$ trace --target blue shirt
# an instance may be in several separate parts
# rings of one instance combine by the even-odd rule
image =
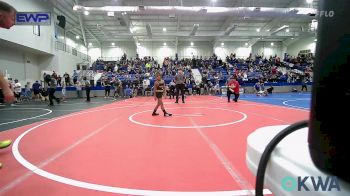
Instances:
[[[41,87],[40,83],[34,83],[32,86],[33,90],[40,90],[40,85]]]

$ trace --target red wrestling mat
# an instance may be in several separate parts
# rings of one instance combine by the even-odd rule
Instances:
[[[168,112],[173,113],[174,117],[150,116],[155,103],[152,97],[135,98],[67,115],[0,133],[0,138],[16,140],[11,147],[0,151],[0,159],[4,166],[0,171],[0,195],[104,195],[114,193],[136,195],[250,195],[254,187],[255,178],[245,165],[246,142],[247,136],[258,128],[265,126],[287,124],[308,118],[309,112],[296,109],[244,101],[227,103],[227,99],[209,96],[191,96],[186,100],[186,104],[173,104],[174,100],[165,99],[165,106]]]

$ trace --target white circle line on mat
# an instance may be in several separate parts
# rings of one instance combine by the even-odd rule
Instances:
[[[296,108],[300,109],[309,110],[309,108],[301,107],[302,106],[297,106],[289,104],[287,103],[290,102],[296,101],[307,100],[305,99],[297,99],[293,100],[287,100],[282,102],[282,104],[289,107]],[[308,100],[310,100],[310,99],[306,99]]]
[[[252,190],[244,190],[222,191],[196,192],[196,191],[185,192],[177,191],[171,191],[149,190],[135,189],[127,188],[115,187],[98,184],[91,183],[68,178],[55,174],[46,171],[34,165],[28,161],[23,157],[19,151],[19,144],[22,138],[27,134],[37,128],[55,121],[69,117],[93,112],[124,108],[131,107],[127,106],[125,107],[117,107],[105,109],[95,110],[76,113],[69,115],[52,119],[48,121],[39,124],[29,129],[20,135],[15,141],[12,146],[12,151],[17,161],[25,167],[30,170],[34,173],[48,179],[65,184],[72,186],[93,190],[98,191],[113,193],[133,195],[146,195],[161,196],[165,195],[174,196],[180,195],[187,196],[193,196],[197,195],[206,196],[230,196],[247,195],[251,195]],[[272,194],[268,189],[264,189],[264,194]]]
[[[4,109],[0,111],[7,110],[42,110],[47,111],[46,113],[39,115],[34,116],[27,118],[20,119],[8,122],[0,123],[0,127],[2,125],[4,125],[20,122],[33,119],[45,116],[50,114],[51,112],[52,114],[52,110],[43,108],[7,108],[9,109]]]
[[[186,107],[182,108],[167,108],[168,110],[177,109],[193,109],[200,108],[209,109],[213,109],[220,110],[229,111],[241,114],[244,117],[239,120],[226,123],[210,125],[205,125],[179,126],[158,125],[143,123],[135,120],[134,117],[135,116],[139,114],[148,112],[152,112],[154,110],[147,110],[135,113],[130,116],[129,115],[129,120],[134,123],[137,124],[145,126],[163,128],[181,129],[200,128],[211,128],[215,127],[226,126],[238,123],[243,121],[247,119],[247,115],[245,113],[233,110],[226,109],[222,108],[217,108],[199,107]]]

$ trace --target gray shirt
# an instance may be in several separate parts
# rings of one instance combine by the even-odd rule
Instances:
[[[177,74],[175,77],[175,83],[178,84],[184,84],[185,82],[185,78],[184,74]]]

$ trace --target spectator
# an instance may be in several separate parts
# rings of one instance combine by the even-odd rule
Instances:
[[[62,101],[65,102],[66,102],[66,90],[67,84],[65,79],[63,82],[62,80]]]
[[[66,71],[64,75],[63,75],[65,83],[66,86],[70,86],[70,77],[68,73]]]
[[[40,100],[40,94],[39,96],[40,92],[41,84],[37,81],[34,83],[33,83],[32,87],[34,95],[34,100],[36,101]]]
[[[125,97],[132,98],[132,90],[127,84],[126,87],[124,91],[124,93]]]
[[[14,87],[15,102],[16,103],[20,102],[21,92],[22,88],[21,90],[21,83],[17,80],[19,79],[16,79],[13,81],[15,82],[14,85],[13,89]]]
[[[75,85],[77,94],[77,98],[79,99],[82,98],[82,89],[81,82],[80,81],[76,81]]]
[[[86,102],[90,102],[91,98],[90,97],[91,85],[89,81],[86,77],[84,77],[82,82],[82,86],[85,88],[86,94],[86,98],[87,96]]]
[[[72,78],[73,76],[73,84],[77,84],[76,83],[78,80],[78,74],[75,69],[73,72]]]
[[[274,89],[274,87],[270,86],[267,90],[268,94],[272,94],[272,93]]]
[[[53,77],[52,77],[49,85],[50,89],[49,87],[49,100],[50,102],[48,106],[54,106],[53,101],[53,99],[55,99],[58,105],[60,103],[60,99],[56,97],[55,98],[55,93],[57,85],[57,82],[55,78]]]
[[[43,101],[49,101],[49,94],[47,88],[45,87],[46,88],[42,88],[40,92],[40,95]]]
[[[58,77],[52,77],[55,78],[57,81],[57,85],[61,87],[62,85],[61,80],[62,82],[62,79],[60,75],[56,76]]]

